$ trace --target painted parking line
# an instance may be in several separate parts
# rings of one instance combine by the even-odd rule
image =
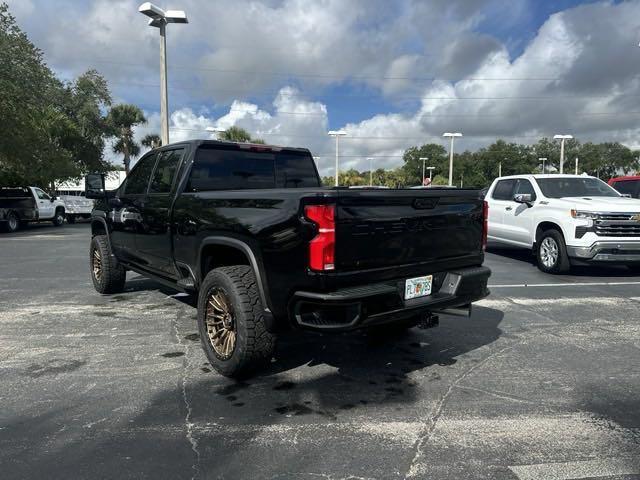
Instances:
[[[489,288],[521,288],[544,287],[564,287],[587,286],[613,286],[636,285],[640,285],[640,281],[630,281],[626,282],[587,282],[565,283],[537,283],[509,284],[505,284],[489,285]]]
[[[582,461],[514,466],[508,467],[512,472],[517,475],[520,480],[573,480],[591,478],[608,477],[626,475],[640,475],[640,460],[636,459],[613,459],[602,459]]]

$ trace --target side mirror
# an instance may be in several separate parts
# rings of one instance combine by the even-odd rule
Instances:
[[[513,201],[518,202],[516,203],[526,204],[531,207],[532,199],[532,195],[530,194],[517,194],[513,196]]]
[[[103,199],[105,196],[105,180],[103,174],[89,174],[85,176],[85,197],[89,199]]]

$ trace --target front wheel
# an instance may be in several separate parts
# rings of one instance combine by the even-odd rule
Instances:
[[[563,236],[558,230],[552,229],[543,232],[539,238],[536,247],[536,255],[538,268],[542,271],[546,273],[556,274],[568,272],[570,268],[570,264],[565,243]]]
[[[259,294],[256,279],[251,267],[243,265],[216,268],[208,273],[200,288],[198,302],[198,325],[203,348],[210,363],[220,374],[229,377],[240,377],[269,364],[275,348],[275,336],[266,330],[264,316],[264,310]]]
[[[56,209],[55,215],[52,221],[53,225],[55,226],[59,226],[63,225],[65,219],[65,215],[63,210],[62,209],[58,209],[57,211]]]
[[[89,255],[90,255],[90,267],[93,284],[96,291],[102,294],[107,294],[118,293],[123,291],[126,279],[126,269],[121,265],[112,257],[108,242],[105,235],[97,235],[92,238]]]

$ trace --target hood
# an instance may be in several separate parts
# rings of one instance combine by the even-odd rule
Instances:
[[[631,198],[619,197],[603,197],[593,196],[591,197],[565,197],[560,199],[580,210],[584,210],[598,212],[640,212],[640,200]]]

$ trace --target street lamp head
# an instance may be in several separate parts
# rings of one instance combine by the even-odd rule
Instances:
[[[443,135],[443,137],[462,137],[463,135],[462,133],[456,132],[455,133],[445,132]]]
[[[425,168],[427,168],[427,170],[435,170],[436,167],[434,166],[429,166]]]
[[[545,157],[539,157],[538,160],[541,161],[547,161],[547,158]]]
[[[167,23],[180,23],[184,24],[188,23],[188,19],[185,12],[181,10],[168,10],[165,14],[165,19]]]
[[[572,139],[573,137],[573,136],[568,134],[562,135],[558,134],[553,136],[554,139]]]
[[[153,19],[160,18],[165,18],[165,11],[159,7],[150,2],[146,2],[139,6],[139,12],[143,14],[148,16]]]
[[[424,161],[429,160],[429,157],[419,157],[420,162],[421,161]]]
[[[335,136],[333,137],[342,136],[346,136],[347,134],[347,132],[343,130],[338,130],[336,131],[329,131],[328,134],[330,136]]]
[[[155,27],[159,27],[164,24],[169,23],[189,23],[185,12],[181,10],[171,10],[165,11],[159,7],[150,2],[146,2],[139,6],[139,12],[149,17],[150,16],[149,25]]]

